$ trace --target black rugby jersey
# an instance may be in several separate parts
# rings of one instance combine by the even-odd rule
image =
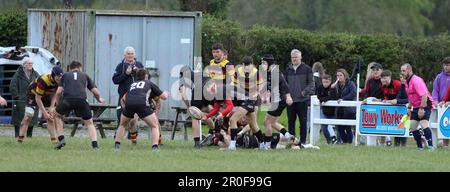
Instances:
[[[130,86],[130,90],[124,95],[125,104],[126,106],[133,105],[141,105],[150,106],[150,104],[149,100],[153,98],[158,97],[163,93],[158,86],[149,80],[145,80],[143,81],[139,81],[135,82]]]
[[[86,99],[87,97],[86,91],[85,89],[86,87],[89,91],[90,90],[96,87],[92,80],[86,73],[79,71],[73,71],[65,73],[62,77],[61,82],[59,86],[64,88],[64,92],[63,95],[64,99]]]

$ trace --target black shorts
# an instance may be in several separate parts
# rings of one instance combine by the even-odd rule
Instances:
[[[268,114],[275,117],[280,117],[284,110],[287,106],[287,105],[285,101],[281,101],[277,103],[271,103],[269,110],[267,113]]]
[[[36,98],[35,94],[29,94],[28,97],[27,102],[27,106],[30,107],[34,108],[38,106],[36,102]],[[51,103],[51,95],[46,95],[42,96],[42,99],[41,99],[44,106],[45,107],[50,107]]]
[[[123,108],[122,113],[125,117],[130,118],[134,118],[134,114],[136,114],[142,119],[153,114],[154,112],[149,106],[135,105],[126,105],[124,109]]]
[[[257,102],[259,101],[255,100],[243,100],[245,101],[238,102],[239,106],[245,109],[248,113],[252,113],[255,112],[257,106]]]
[[[213,105],[212,103],[214,102],[210,101],[212,102],[205,100],[191,100],[190,103],[190,105],[196,107],[201,110],[203,110],[201,109],[209,106],[209,105]]]
[[[424,116],[421,120],[418,116],[418,112],[419,110],[418,108],[414,108],[411,112],[411,118],[409,119],[419,121],[425,120],[429,120],[431,112],[431,108],[424,108],[425,112]]]
[[[76,117],[80,117],[84,120],[88,120],[92,118],[92,115],[90,107],[88,103],[85,99],[64,99],[57,105],[56,110],[56,112],[62,115],[74,110]]]

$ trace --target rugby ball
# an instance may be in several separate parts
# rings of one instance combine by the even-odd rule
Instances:
[[[201,110],[194,106],[190,106],[192,107],[189,107],[187,111],[188,113],[193,119],[200,120],[202,119],[203,114]]]

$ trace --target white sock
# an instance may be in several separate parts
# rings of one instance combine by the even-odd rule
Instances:
[[[236,147],[236,141],[234,140],[235,141],[231,140],[230,142],[229,149],[235,149]]]
[[[290,135],[291,136],[289,132],[286,132],[284,136],[284,137],[288,139],[289,137],[290,139]]]
[[[266,142],[265,145],[266,148],[269,149],[271,148],[271,142]]]

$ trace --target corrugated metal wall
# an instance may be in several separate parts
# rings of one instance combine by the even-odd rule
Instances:
[[[86,31],[85,12],[75,11],[29,11],[28,20],[28,42],[30,46],[34,46],[41,47],[50,51],[59,59],[64,69],[67,69],[67,67],[71,62],[75,60],[86,63],[85,43]]]
[[[123,51],[125,47],[130,46],[135,48],[138,60],[148,67],[155,67],[159,76],[153,76],[152,80],[164,90],[171,91],[172,84],[179,78],[169,76],[173,67],[177,65],[186,65],[193,66],[194,56],[201,56],[201,27],[200,22],[201,12],[143,12],[76,10],[43,10],[31,9],[28,16],[28,43],[33,46],[42,47],[52,52],[61,62],[64,68],[73,60],[77,60],[85,64],[84,69],[94,80],[103,96],[109,104],[116,105],[118,100],[117,85],[113,85],[112,78],[116,66],[121,62],[124,56]],[[181,106],[181,102],[171,99],[163,103],[161,117],[165,119],[174,119],[174,114],[170,107]],[[113,112],[109,112],[106,116],[113,116]],[[89,102],[93,102],[92,97]]]
[[[162,90],[166,90],[170,92],[172,84],[178,79],[170,76],[172,69],[177,65],[188,65],[192,66],[193,62],[194,22],[193,18],[164,17],[110,16],[110,15],[104,16],[96,16],[96,58],[95,81],[102,93],[110,93],[105,98],[112,104],[118,103],[117,85],[112,85],[112,76],[117,65],[122,61],[124,56],[123,51],[125,47],[130,46],[136,48],[137,59],[142,62],[144,66],[157,68],[158,76],[153,75],[152,80],[155,84],[159,85]],[[181,106],[181,102],[171,99],[163,102],[161,113],[161,118],[173,118],[173,112],[170,111],[170,107],[177,106]]]
[[[138,61],[142,61],[143,31],[142,17],[109,16],[96,16],[96,43],[95,51],[96,49],[95,60],[96,65],[95,68],[95,82],[98,86],[100,91],[104,96],[105,99],[111,104],[117,104],[118,98],[117,85],[114,85],[112,81],[112,77],[115,71],[116,66],[123,60],[125,47],[130,46],[135,48]]]
[[[145,59],[146,63],[154,63],[156,68],[158,68],[158,72],[159,76],[155,82],[163,90],[169,91],[169,93],[173,96],[178,93],[177,89],[171,91],[172,85],[179,79],[176,77],[171,77],[171,72],[176,65],[186,65],[193,66],[194,32],[194,18],[166,17],[151,17],[147,18],[146,27],[147,25],[146,33],[147,35],[145,44],[146,48]],[[161,110],[161,117],[167,117],[173,119],[175,115],[169,107],[182,106],[181,101],[177,101],[173,99],[169,99],[168,101],[164,101]],[[155,77],[151,79],[154,81]]]

